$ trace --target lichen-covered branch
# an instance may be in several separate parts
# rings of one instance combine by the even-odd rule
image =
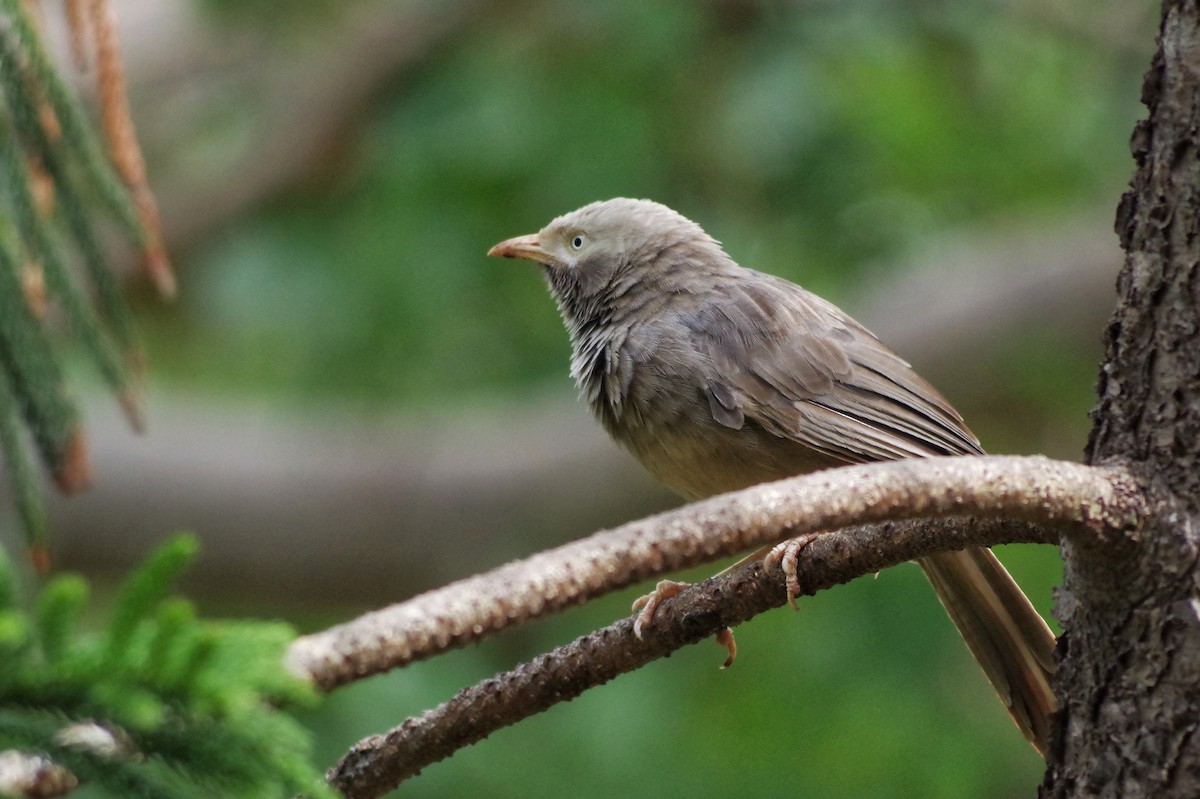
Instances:
[[[930,517],[973,516],[1031,522],[1045,528],[1044,542],[1057,542],[1061,531],[1077,530],[1096,540],[1134,529],[1143,503],[1135,481],[1123,472],[1034,457],[987,456],[915,460],[847,467],[756,486],[613,529],[452,584],[294,642],[287,657],[290,668],[326,689],[473,642],[497,631],[658,575],[774,543],[796,535],[874,522]],[[994,542],[961,538],[954,546]]]

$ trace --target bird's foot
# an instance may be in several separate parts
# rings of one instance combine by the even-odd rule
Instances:
[[[653,591],[635,600],[632,606],[632,610],[639,611],[635,619],[633,630],[635,635],[638,639],[642,639],[642,629],[651,621],[658,606],[662,601],[674,597],[691,583],[663,580],[658,582]]]
[[[642,639],[642,629],[651,622],[658,606],[662,601],[673,597],[685,588],[689,587],[691,583],[663,580],[658,583],[652,592],[635,600],[631,609],[638,612],[632,628],[637,639]],[[728,655],[721,668],[728,668],[736,658],[737,648],[733,633],[729,628],[723,628],[715,637],[716,643],[726,648]]]
[[[793,609],[797,609],[796,597],[802,592],[797,575],[799,554],[806,546],[818,537],[818,534],[811,533],[790,539],[772,547],[763,559],[764,567],[778,566],[784,573],[785,579],[787,602]]]

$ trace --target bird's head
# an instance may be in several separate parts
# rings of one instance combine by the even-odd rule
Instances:
[[[700,226],[662,204],[646,200],[619,198],[590,204],[556,218],[537,233],[506,240],[489,249],[488,255],[527,260],[542,264],[552,291],[566,314],[573,316],[599,302],[612,301],[640,287],[656,286],[709,265],[731,263],[718,244]]]

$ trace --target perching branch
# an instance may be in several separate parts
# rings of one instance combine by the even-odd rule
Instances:
[[[632,618],[625,618],[458,693],[455,697],[385,733],[360,740],[326,776],[346,797],[378,797],[433,764],[495,732],[629,672],[787,602],[779,570],[767,570],[759,560],[688,587],[658,607],[653,624],[644,629],[641,640],[632,633]],[[805,596],[932,552],[983,544],[1045,542],[1045,530],[1031,523],[998,519],[947,519],[876,523],[823,534],[806,546],[796,571]]]
[[[842,468],[752,487],[616,528],[446,586],[294,642],[287,655],[288,667],[327,689],[479,640],[489,634],[649,578],[800,535],[874,522],[971,516],[1029,522],[1043,528],[1039,539],[1025,535],[1013,540],[1055,542],[1064,535],[1102,541],[1134,531],[1145,505],[1136,479],[1119,469],[1090,467],[1038,457],[972,456],[903,461]],[[900,547],[890,539],[871,540],[889,564],[943,549],[1000,543],[967,529],[951,541],[929,542],[919,551],[896,554]],[[857,574],[878,570],[874,564]]]

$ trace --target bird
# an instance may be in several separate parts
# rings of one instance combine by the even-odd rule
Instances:
[[[788,280],[738,265],[701,226],[663,204],[643,199],[617,198],[589,204],[556,218],[538,232],[502,241],[487,254],[538,263],[568,332],[572,348],[570,371],[580,394],[610,437],[633,454],[650,473],[686,500],[693,501],[760,483],[839,466],[903,458],[985,454],[978,440],[948,401],[904,360],[840,308]],[[1022,734],[1044,755],[1056,702],[1053,687],[1055,636],[1009,573],[988,548],[973,547],[928,555],[917,562]]]

